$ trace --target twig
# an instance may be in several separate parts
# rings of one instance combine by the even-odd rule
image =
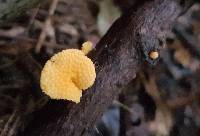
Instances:
[[[119,106],[130,113],[133,114],[133,112],[132,109],[131,111],[129,107],[120,102],[116,100],[115,99],[113,103]]]
[[[20,122],[20,116],[18,115],[17,108],[12,114],[7,122],[4,127],[2,131],[1,132],[0,136],[14,136],[15,133],[16,135],[17,128],[22,124],[18,123]]]
[[[192,103],[196,100],[200,98],[199,94],[194,94],[196,95],[193,94],[191,95],[190,95],[186,97],[179,97],[173,100],[170,100],[166,101],[166,103],[170,109],[175,109],[188,105]]]
[[[37,15],[40,8],[40,3],[35,10],[34,9],[32,16],[31,14],[31,18],[29,22],[29,25],[28,25],[26,30],[25,33],[28,34],[28,32],[33,24],[35,20],[36,15]]]
[[[0,33],[0,36],[7,38],[10,38],[15,40],[19,42],[28,42],[32,44],[38,43],[37,42],[37,41],[38,40],[34,39],[28,37],[22,36],[13,37],[8,35],[4,35],[3,33]],[[67,49],[68,47],[67,46],[62,44],[56,44],[58,43],[54,44],[50,43],[52,42],[44,41],[43,44],[43,46],[50,48],[59,49]],[[4,46],[2,45],[6,43],[2,43],[1,45],[0,43],[0,46]],[[71,47],[74,47],[78,45],[74,45],[72,46],[71,44]],[[32,46],[31,48],[33,48]]]
[[[51,24],[51,17],[54,13],[57,6],[59,0],[53,0],[50,7],[49,12],[49,14],[45,22],[44,28],[43,28],[41,33],[37,44],[35,49],[36,53],[39,53],[43,44],[45,40],[46,36],[47,32],[46,34],[48,28]]]
[[[18,58],[15,59],[6,63],[2,65],[0,65],[0,70],[4,69],[13,65],[14,63],[15,65],[15,61],[16,62]]]

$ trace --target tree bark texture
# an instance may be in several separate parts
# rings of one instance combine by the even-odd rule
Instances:
[[[0,0],[0,26],[4,24],[6,24],[7,21],[12,19],[15,18],[20,15],[24,12],[31,9],[31,8],[35,7],[38,3],[42,1],[43,0]]]
[[[71,102],[67,102],[50,100],[48,104],[41,110],[34,113],[34,119],[23,133],[26,136],[89,136],[95,124],[100,118],[102,114],[106,109],[118,95],[121,89],[124,87],[136,77],[136,74],[144,63],[155,64],[158,60],[152,60],[148,55],[151,50],[160,52],[164,44],[165,34],[171,27],[173,22],[182,11],[181,0],[154,0],[152,1],[148,1],[136,8],[131,8],[118,19],[100,41],[96,47],[89,55],[95,64],[97,76],[94,84],[91,88],[84,92],[80,103],[76,104]]]

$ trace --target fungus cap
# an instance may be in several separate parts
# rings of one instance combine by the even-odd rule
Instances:
[[[96,77],[95,68],[93,63],[81,50],[75,49],[68,49],[60,52],[55,55],[49,60],[46,63],[41,73],[40,85],[43,92],[50,96],[53,99],[65,99],[73,101],[77,103],[80,102],[80,98],[82,95],[82,90],[84,90],[92,86],[94,82]]]
[[[93,48],[92,43],[93,42],[88,41],[86,43],[85,41],[82,45],[82,48],[81,48],[84,53],[84,54],[88,54],[92,49]]]
[[[159,57],[159,53],[156,51],[152,51],[149,53],[149,57],[152,59],[157,59]]]

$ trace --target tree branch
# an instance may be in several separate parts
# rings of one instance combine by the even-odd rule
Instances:
[[[24,135],[35,136],[35,135],[46,136],[81,136],[79,135],[88,136],[96,123],[106,109],[118,95],[121,89],[127,85],[131,81],[135,78],[137,71],[139,71],[144,61],[154,65],[158,61],[150,59],[148,53],[153,50],[160,52],[164,43],[165,36],[165,32],[171,29],[172,24],[176,17],[181,13],[182,9],[178,0],[156,0],[152,1],[148,1],[140,7],[134,9],[132,8],[125,13],[114,23],[105,36],[101,39],[96,48],[89,56],[92,58],[96,65],[97,78],[94,85],[84,93],[80,103],[78,105],[71,102],[56,101],[52,100],[40,111],[36,112],[34,119],[31,124],[24,133]]]

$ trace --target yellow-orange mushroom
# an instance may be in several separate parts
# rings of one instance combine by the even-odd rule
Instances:
[[[81,48],[84,53],[84,54],[88,54],[92,49],[92,42],[88,41],[82,44],[82,48]]]
[[[159,56],[159,53],[156,51],[152,51],[149,53],[149,57],[154,60],[155,58],[156,60]]]
[[[40,85],[43,92],[50,96],[53,99],[62,99],[69,100],[73,101],[77,103],[80,102],[80,98],[82,95],[82,90],[84,90],[92,86],[96,78],[95,67],[92,61],[86,56],[85,55],[83,51],[76,49],[66,49],[54,55],[51,59],[47,61],[41,73]]]

